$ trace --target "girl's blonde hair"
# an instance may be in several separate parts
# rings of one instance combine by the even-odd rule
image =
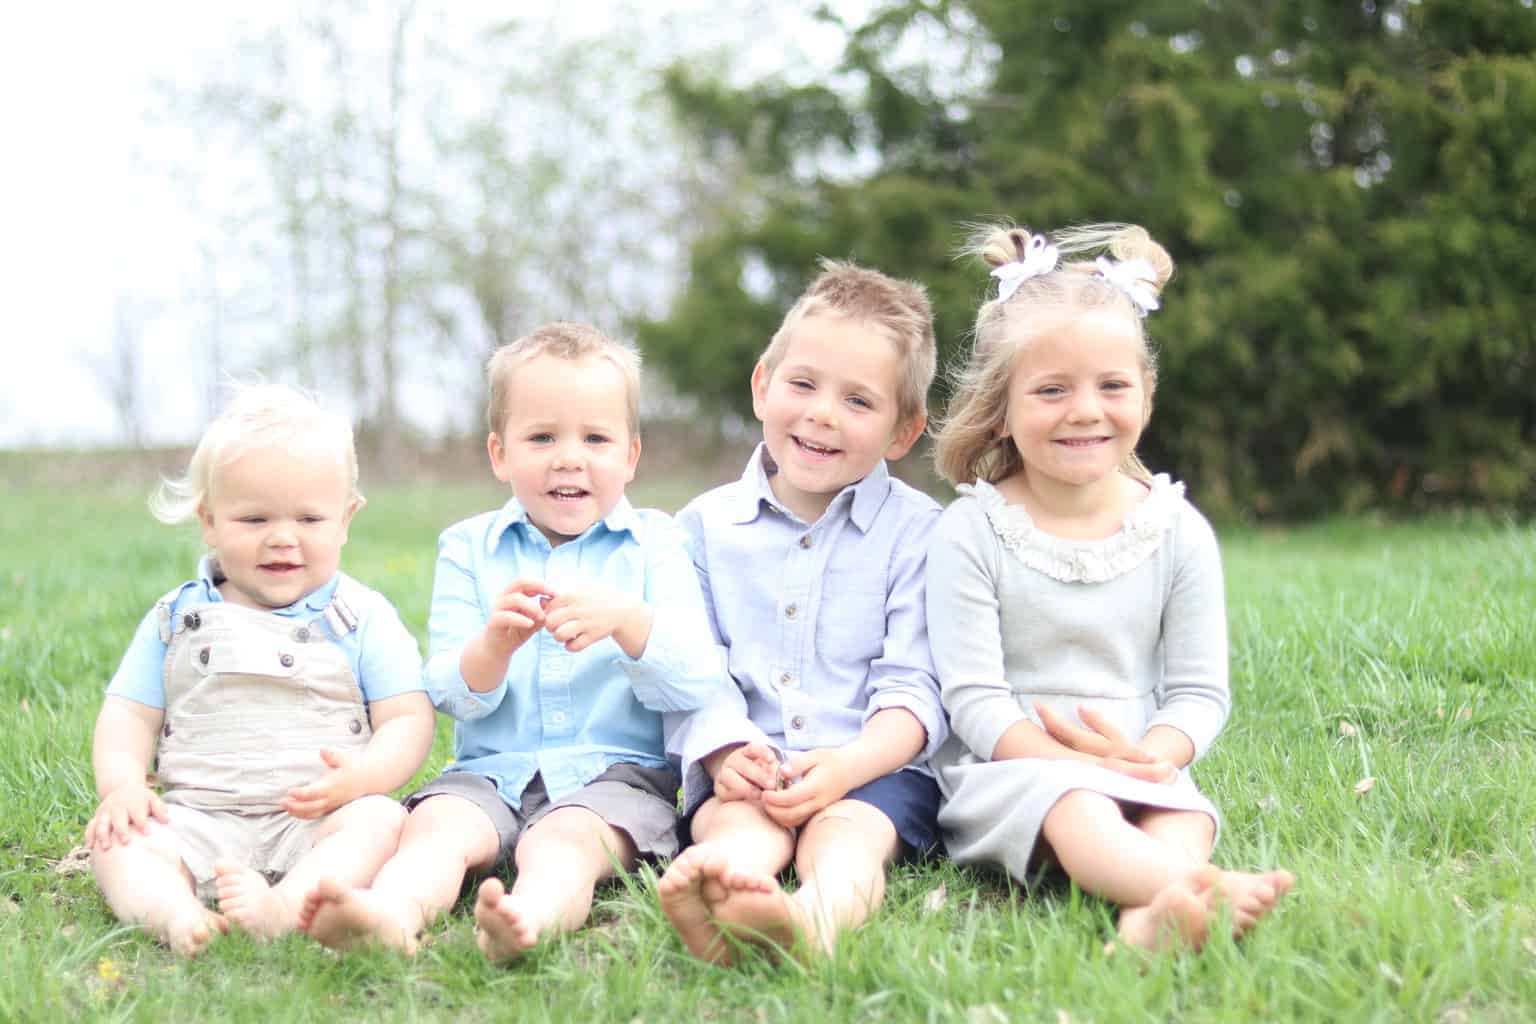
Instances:
[[[530,333],[500,347],[488,359],[486,368],[488,389],[487,420],[489,433],[500,434],[505,428],[509,409],[510,378],[517,366],[541,355],[572,361],[593,357],[606,359],[622,373],[626,389],[628,425],[632,436],[639,436],[640,356],[633,348],[609,337],[595,327],[578,322],[556,321],[537,328]]]
[[[1090,312],[1106,311],[1123,316],[1134,328],[1144,373],[1146,398],[1143,423],[1150,417],[1156,381],[1156,359],[1144,328],[1142,311],[1123,289],[1102,276],[1093,256],[1106,255],[1115,261],[1145,260],[1156,279],[1147,283],[1155,295],[1173,274],[1174,265],[1166,250],[1137,225],[1097,224],[1069,228],[1046,237],[1064,255],[1087,254],[1087,259],[1065,259],[1053,270],[1023,280],[1011,295],[982,303],[976,320],[972,351],[965,364],[951,369],[952,400],[942,423],[936,427],[934,457],[938,472],[953,484],[983,480],[995,483],[1022,470],[1024,463],[1007,430],[1006,415],[1010,379],[1020,350],[1036,336],[1067,325]],[[979,226],[962,251],[995,268],[1024,260],[1033,234],[1027,229],[1008,224]],[[1120,469],[1135,479],[1149,480],[1151,475],[1133,451]]]
[[[149,499],[150,510],[159,521],[173,524],[195,519],[211,494],[215,471],[253,448],[272,447],[288,451],[328,451],[334,453],[343,467],[352,500],[359,508],[366,501],[358,488],[358,470],[352,426],[346,415],[323,408],[310,394],[289,387],[269,384],[239,384],[224,411],[210,423],[197,444],[183,476],[164,480]]]
[[[936,371],[936,343],[931,306],[924,287],[914,282],[894,278],[881,272],[846,261],[822,259],[819,273],[790,309],[758,360],[770,377],[784,357],[793,331],[805,318],[818,314],[828,314],[873,325],[884,331],[895,346],[900,363],[897,400],[899,424],[927,414],[927,395]]]

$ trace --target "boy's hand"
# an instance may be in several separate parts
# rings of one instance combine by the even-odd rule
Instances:
[[[819,811],[841,799],[853,788],[850,769],[843,748],[822,748],[795,755],[781,767],[782,776],[790,782],[786,789],[766,789],[761,797],[765,812],[777,824],[787,827],[799,827]]]
[[[85,828],[83,841],[87,848],[108,850],[115,840],[119,845],[127,845],[134,833],[147,834],[150,819],[168,823],[169,817],[163,799],[142,782],[123,784],[106,796]]]
[[[712,773],[714,781],[714,795],[722,802],[737,800],[760,800],[763,791],[776,789],[780,763],[774,751],[764,743],[747,743],[730,750]],[[706,769],[712,767],[706,762]]]
[[[590,589],[566,592],[551,598],[543,608],[545,628],[573,654],[611,636],[629,658],[638,658],[642,655],[649,637],[652,620],[650,609],[642,602],[628,594],[606,589]]]
[[[486,642],[496,651],[509,657],[534,633],[545,625],[544,601],[553,597],[553,593],[541,581],[519,578],[507,586],[494,600],[485,629]]]
[[[320,758],[330,770],[312,782],[289,790],[280,803],[284,810],[296,818],[313,819],[321,817],[361,795],[356,776],[360,758],[358,754],[325,748],[320,751]]]

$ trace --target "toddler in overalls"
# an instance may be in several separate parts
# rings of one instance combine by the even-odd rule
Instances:
[[[93,758],[100,805],[84,832],[96,878],[114,913],[189,956],[232,925],[266,939],[294,929],[304,892],[322,874],[367,882],[396,847],[404,811],[384,794],[407,781],[431,749],[435,715],[422,687],[419,649],[387,599],[338,571],[351,517],[361,504],[350,424],[297,392],[273,386],[243,389],[201,439],[183,479],[165,483],[152,503],[156,516],[171,523],[197,517],[210,551],[199,564],[197,578],[165,594],[143,620],[110,685],[96,725]],[[156,760],[159,794],[145,778],[152,755]]]

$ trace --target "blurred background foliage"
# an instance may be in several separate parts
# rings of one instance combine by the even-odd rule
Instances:
[[[751,189],[692,247],[686,285],[666,316],[641,323],[637,333],[650,360],[707,407],[745,412],[750,364],[821,256],[848,257],[927,283],[936,302],[943,364],[962,358],[987,279],[983,268],[952,259],[966,222],[1007,218],[1040,230],[1100,219],[1141,223],[1172,252],[1179,270],[1149,326],[1162,356],[1156,413],[1143,447],[1150,465],[1188,480],[1198,501],[1217,514],[1298,517],[1337,512],[1478,505],[1529,510],[1536,504],[1536,260],[1536,14],[1528,0],[1204,0],[1126,0],[919,0],[881,5],[848,32],[841,69],[827,84],[730,86],[681,64],[667,72],[667,95],[708,159],[749,168]]]

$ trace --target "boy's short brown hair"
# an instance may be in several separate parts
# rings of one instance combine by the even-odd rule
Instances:
[[[848,262],[823,259],[820,263],[821,271],[791,308],[758,361],[770,375],[785,354],[792,331],[804,318],[816,314],[830,314],[870,323],[882,329],[895,345],[902,364],[898,394],[898,422],[905,423],[926,412],[928,392],[936,371],[936,344],[931,306],[923,286]]]
[[[625,380],[628,410],[628,422],[632,437],[639,434],[640,356],[634,349],[609,337],[590,325],[575,322],[555,321],[540,327],[528,334],[498,348],[489,358],[486,365],[488,391],[487,422],[490,433],[498,433],[504,428],[509,411],[508,406],[509,380],[516,366],[542,355],[573,361],[594,357],[606,359],[619,369]]]

